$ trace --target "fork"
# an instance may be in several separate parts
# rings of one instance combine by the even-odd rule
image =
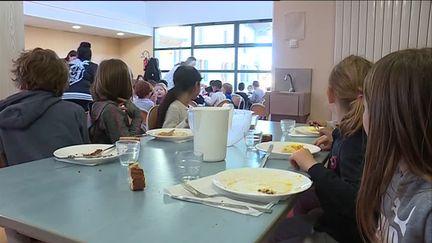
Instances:
[[[195,196],[199,198],[206,198],[221,197],[225,197],[225,195],[219,194],[211,194],[213,195],[206,194],[198,190],[189,184],[185,182],[181,184],[185,190],[186,190],[191,193]],[[273,209],[261,208],[262,207],[247,206],[261,212],[266,213],[271,213]]]

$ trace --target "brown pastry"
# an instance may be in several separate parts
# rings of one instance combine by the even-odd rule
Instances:
[[[139,163],[136,162],[131,164],[128,167],[129,182],[130,188],[133,191],[142,190],[146,187],[144,172],[142,168],[140,168]]]
[[[268,142],[272,141],[272,134],[263,134],[262,137],[262,142]]]

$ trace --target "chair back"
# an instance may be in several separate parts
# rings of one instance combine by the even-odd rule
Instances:
[[[231,99],[234,105],[235,106],[239,109],[244,109],[245,103],[243,97],[239,96],[241,95],[236,94],[232,94],[232,98]]]
[[[263,120],[267,120],[267,115],[265,110],[265,106],[263,104],[259,103],[256,103],[251,105],[250,110],[254,113],[259,116],[259,119]]]
[[[189,102],[189,106],[193,107],[197,107],[199,105],[194,101],[192,100]]]
[[[221,107],[225,104],[229,104],[232,102],[228,99],[226,99],[221,101],[215,106],[220,107]]]
[[[149,130],[156,129],[157,127],[157,123],[158,113],[159,105],[154,105],[148,112],[148,114],[146,118],[147,129]]]

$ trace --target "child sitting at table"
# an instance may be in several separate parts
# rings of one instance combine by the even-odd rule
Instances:
[[[14,68],[12,72],[15,76],[13,80],[20,91],[0,101],[0,167],[9,166],[53,156],[53,152],[57,149],[67,146],[81,144],[89,142],[85,113],[82,107],[72,102],[63,101],[61,97],[64,91],[68,86],[68,69],[63,60],[58,57],[54,51],[47,49],[36,48],[29,51],[23,52],[14,63]]]
[[[158,111],[158,127],[167,128],[176,128],[174,127],[183,128],[188,127],[187,116],[188,105],[192,100],[196,98],[200,91],[200,86],[201,76],[198,70],[191,66],[181,66],[176,69],[173,76],[174,83],[174,87],[169,90],[165,98],[161,104]]]
[[[154,105],[154,103],[150,98],[153,94],[153,87],[150,83],[146,81],[139,80],[135,83],[134,88],[134,92],[136,96],[136,97],[133,98],[133,102],[140,110],[148,112]]]
[[[213,82],[211,84],[212,89],[212,93],[210,93],[208,97],[205,97],[205,103],[209,106],[216,106],[222,101],[226,99],[226,98],[224,94],[221,89],[222,89],[222,81],[218,80],[213,80]]]
[[[308,150],[303,149],[293,154],[291,158],[302,170],[309,173],[314,184],[314,190],[310,190],[301,196],[297,206],[302,207],[305,203],[314,204],[304,211],[312,210],[304,215],[296,215],[281,224],[275,235],[275,242],[289,239],[301,241],[306,238],[316,239],[331,242],[363,242],[358,232],[355,217],[355,201],[362,173],[366,141],[366,136],[363,130],[362,119],[363,107],[361,97],[364,79],[373,64],[363,58],[353,55],[346,58],[334,67],[329,78],[328,97],[329,103],[334,103],[337,108],[340,124],[330,136],[321,137],[317,141],[317,145],[325,145],[331,150],[327,168],[323,164],[315,162],[314,158]]]
[[[432,86],[432,47],[422,49],[410,49],[394,52],[384,57],[376,63],[366,78],[364,92],[364,103],[365,109],[363,120],[368,139],[363,176],[358,194],[357,211],[357,219],[365,242],[432,242],[432,98],[431,94]]]
[[[122,61],[118,59],[109,59],[101,62],[97,71],[94,85],[92,89],[93,102],[89,105],[90,126],[89,128],[90,138],[93,143],[99,143],[108,144],[116,142],[121,136],[133,136],[141,134],[143,132],[141,128],[142,118],[140,109],[134,105],[131,100],[132,94],[132,79],[130,71],[127,65]]]
[[[166,85],[163,83],[158,83],[154,85],[154,90],[152,98],[151,98],[156,105],[160,105],[165,97],[168,91]]]

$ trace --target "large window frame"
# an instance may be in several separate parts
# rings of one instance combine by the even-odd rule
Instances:
[[[203,49],[222,48],[234,48],[234,69],[232,70],[221,69],[217,70],[199,70],[200,72],[205,73],[233,73],[234,79],[233,81],[236,92],[237,88],[239,80],[238,81],[239,74],[246,73],[244,74],[253,73],[272,73],[271,69],[269,70],[245,70],[239,69],[238,65],[239,59],[239,49],[243,48],[258,47],[272,47],[272,43],[240,43],[239,39],[240,31],[240,24],[257,23],[261,23],[272,22],[272,19],[259,19],[257,20],[231,21],[218,22],[202,23],[182,25],[178,26],[191,26],[191,47],[172,47],[156,48],[155,38],[156,30],[162,27],[157,27],[153,28],[153,57],[156,51],[171,50],[191,50],[191,56],[195,56],[194,55],[195,50]],[[218,25],[225,25],[228,24],[234,24],[234,40],[233,44],[217,44],[195,45],[195,27],[211,26]],[[160,72],[168,72],[169,70],[164,69]]]

